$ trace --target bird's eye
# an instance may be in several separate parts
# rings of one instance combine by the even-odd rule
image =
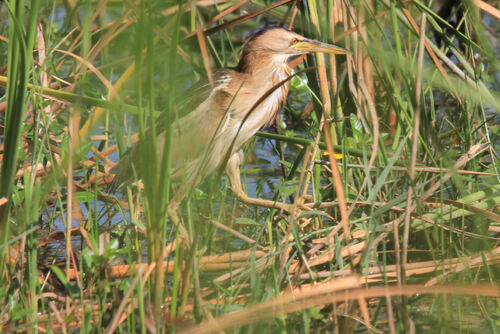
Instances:
[[[299,42],[299,39],[297,38],[292,38],[291,42],[289,43],[292,45],[293,45]]]

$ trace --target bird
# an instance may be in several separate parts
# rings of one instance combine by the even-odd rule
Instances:
[[[186,192],[198,185],[207,176],[219,167],[224,167],[234,193],[239,200],[245,204],[287,210],[291,208],[285,203],[249,197],[243,190],[240,178],[240,168],[243,158],[242,147],[261,129],[271,124],[278,114],[280,108],[287,98],[291,73],[288,62],[291,57],[317,52],[348,55],[350,51],[339,46],[309,39],[283,27],[275,26],[268,26],[254,33],[243,46],[237,67],[219,69],[213,75],[213,82],[206,94],[192,112],[171,123],[172,156],[171,181],[182,181],[174,196],[170,199],[168,211],[170,218],[178,222],[177,210],[185,196]],[[139,178],[141,165],[135,162],[138,148],[137,142],[109,172],[116,175],[111,183],[112,188],[132,178],[134,169]],[[162,155],[166,137],[166,131],[157,131],[157,154]]]

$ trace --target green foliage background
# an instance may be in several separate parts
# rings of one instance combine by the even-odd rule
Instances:
[[[15,1],[0,3],[0,120],[1,126],[0,231],[0,331],[80,330],[85,331],[208,331],[233,330],[241,332],[317,332],[328,331],[405,332],[414,325],[419,332],[498,331],[499,224],[498,207],[500,196],[498,164],[500,88],[498,37],[500,29],[498,1],[463,1],[456,11],[455,27],[442,11],[445,2],[339,1],[105,1]],[[254,196],[310,205],[311,209],[294,214],[269,209],[242,206],[233,196],[223,173],[215,173],[188,195],[179,212],[190,239],[181,240],[167,213],[167,204],[179,185],[170,183],[168,158],[158,161],[153,124],[164,110],[167,121],[179,116],[169,112],[183,101],[194,101],[188,89],[217,68],[235,66],[243,43],[252,32],[268,24],[288,25],[293,20],[293,30],[308,37],[342,45],[354,51],[352,58],[307,56],[293,71],[316,67],[291,79],[290,97],[276,126],[260,134],[247,145],[243,180]],[[137,133],[141,140],[138,158],[144,165],[143,191],[136,184],[112,196],[104,194],[111,160],[124,153]],[[287,291],[314,286],[356,274],[360,283],[341,290],[352,297],[337,303],[301,299],[294,304],[278,299]],[[442,283],[436,294],[386,297],[388,293],[370,299],[354,288],[372,292],[377,288],[409,287]],[[339,188],[334,185],[333,157],[325,136],[333,141],[349,215],[349,237],[343,230]],[[156,267],[130,267],[127,275],[116,277],[118,264],[155,263]],[[266,302],[276,302],[280,307],[258,313],[252,307],[264,307]],[[421,32],[425,34],[425,47],[419,50]],[[459,287],[478,288],[477,296]],[[471,155],[471,147],[481,151]]]

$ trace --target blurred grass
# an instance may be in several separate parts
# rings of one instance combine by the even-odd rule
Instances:
[[[7,199],[0,208],[0,282],[10,280],[9,265],[7,258],[10,254],[7,246],[10,242],[11,228],[9,218],[9,212],[13,206],[12,202],[15,176],[17,170],[19,153],[19,143],[23,126],[23,117],[27,111],[27,92],[26,87],[29,80],[29,73],[32,67],[31,51],[34,45],[38,6],[40,2],[36,1],[29,3],[32,10],[25,20],[24,1],[4,2],[9,14],[10,22],[8,32],[9,37],[7,70],[9,74],[6,91],[8,103],[4,111],[5,116],[3,121],[4,131],[2,140],[3,150],[0,179],[0,198]],[[24,264],[26,279],[21,282],[26,298],[23,302],[26,306],[26,322],[35,322],[38,311],[37,297],[39,292],[36,280],[37,270],[36,234],[31,233],[23,238],[25,244],[27,239],[26,263]],[[32,224],[37,218],[40,187],[35,188],[28,175],[25,179],[26,183],[26,194],[28,198],[23,205],[26,213],[21,225],[21,230],[29,230],[33,233]],[[2,289],[0,295],[2,299],[9,294],[7,290]]]
[[[222,1],[64,2],[3,2],[0,8],[0,102],[2,132],[0,198],[9,199],[0,210],[0,330],[5,331],[73,330],[114,332],[183,331],[312,332],[406,332],[414,325],[418,331],[498,331],[499,262],[498,165],[500,90],[498,52],[498,2],[467,1],[455,10],[458,22],[442,15],[445,2],[339,1]],[[355,53],[349,59],[309,56],[293,70],[317,66],[291,82],[290,100],[276,127],[262,133],[247,146],[247,166],[242,181],[255,196],[310,204],[312,210],[290,215],[273,210],[243,207],[232,195],[225,176],[212,175],[186,197],[180,212],[190,238],[182,241],[167,217],[167,204],[179,185],[170,183],[170,144],[164,145],[163,160],[158,162],[154,125],[160,111],[172,111],[190,86],[220,67],[237,65],[239,49],[251,32],[269,23],[286,24],[305,36],[346,46]],[[114,199],[104,195],[110,165],[136,138],[140,138],[139,158],[145,173],[143,190],[134,185]],[[423,63],[418,64],[420,34],[424,34]],[[421,113],[420,125],[413,131],[418,107]],[[416,159],[411,162],[412,141],[416,141]],[[405,240],[405,215],[409,215],[408,236]],[[426,12],[427,29],[418,25]],[[167,123],[180,116],[167,112]]]

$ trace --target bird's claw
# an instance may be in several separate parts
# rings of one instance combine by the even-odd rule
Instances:
[[[178,228],[181,239],[182,238],[189,240],[189,235],[185,227],[181,222],[178,213],[179,206],[174,204],[175,203],[172,203],[168,205],[167,212],[168,216],[174,225]]]

